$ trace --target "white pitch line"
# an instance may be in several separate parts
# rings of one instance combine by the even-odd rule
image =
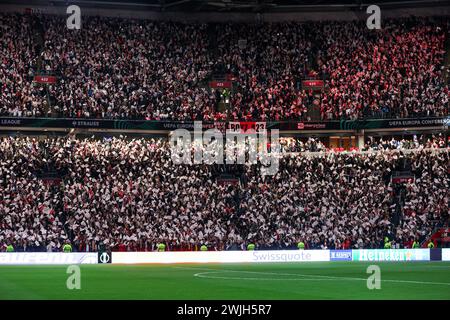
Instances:
[[[233,272],[244,273],[250,273],[266,275],[291,276],[305,277],[314,278],[323,278],[323,280],[340,280],[363,281],[367,281],[367,278],[345,277],[327,276],[323,275],[303,274],[282,273],[264,272],[255,271],[235,270],[220,270],[208,268],[200,268],[178,267],[173,267],[178,269],[201,270],[207,270],[214,273],[228,272],[233,273]],[[450,283],[436,282],[430,282],[407,280],[402,280],[382,279],[381,282],[405,283],[418,284],[439,285],[443,285],[450,286]],[[240,280],[253,279],[261,279],[259,278],[245,278],[233,277]],[[279,280],[292,280],[296,281],[296,279],[276,279]],[[203,279],[208,277],[202,276],[196,276]],[[232,277],[224,277],[222,278],[227,279],[232,279]],[[199,274],[204,274],[209,272],[203,273],[196,273]],[[213,277],[218,279],[218,276]],[[313,280],[320,280],[318,279],[310,279]],[[303,280],[302,278],[297,280]],[[208,278],[213,278],[212,276]]]
[[[203,273],[198,273],[194,274],[194,277],[211,279],[215,279],[236,280],[246,280],[267,281],[318,281],[329,281],[332,279],[324,279],[304,278],[296,278],[298,279],[290,278],[286,279],[276,278],[261,278],[239,277],[229,277],[213,276],[209,276],[209,274],[220,273],[222,272],[201,272]]]

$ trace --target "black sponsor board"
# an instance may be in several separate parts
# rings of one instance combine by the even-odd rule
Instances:
[[[98,252],[98,263],[101,264],[108,264],[112,263],[112,255],[110,251],[101,251],[103,252]]]

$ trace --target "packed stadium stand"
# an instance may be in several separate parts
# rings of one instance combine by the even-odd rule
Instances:
[[[174,120],[322,120],[368,118],[401,118],[425,116],[442,116],[448,114],[449,87],[444,78],[446,48],[445,35],[449,26],[448,20],[441,18],[409,18],[384,20],[382,30],[375,32],[366,28],[365,22],[318,22],[308,23],[294,22],[263,24],[191,24],[92,17],[85,18],[81,30],[67,30],[64,16],[32,16],[20,14],[0,14],[1,27],[0,31],[2,62],[0,69],[0,115],[24,117],[117,118],[125,119]],[[233,94],[226,110],[220,109],[221,95],[209,85],[210,81],[221,78],[233,79]],[[43,74],[57,77],[56,83],[47,86],[34,83],[34,76]],[[321,91],[302,85],[302,80],[322,80]]]
[[[214,249],[239,248],[249,242],[255,243],[261,248],[286,248],[304,240],[309,248],[378,247],[384,236],[389,235],[402,247],[409,247],[413,240],[423,240],[439,224],[448,221],[450,179],[447,171],[450,159],[448,146],[429,148],[403,149],[342,153],[332,151],[295,153],[285,153],[281,159],[279,172],[273,176],[261,176],[255,165],[239,167],[239,184],[221,184],[217,178],[221,171],[218,165],[176,165],[172,163],[168,144],[162,140],[130,139],[114,138],[110,140],[59,138],[40,140],[32,138],[3,138],[0,143],[1,159],[1,218],[0,241],[12,243],[20,250],[59,250],[65,241],[72,241],[78,250],[96,250],[100,244],[114,250],[154,250],[157,243],[166,243],[171,250],[191,249],[202,242]],[[391,180],[392,172],[411,171],[415,177],[400,186]]]
[[[350,21],[220,22],[187,22],[122,18],[102,16],[83,16],[81,30],[69,30],[66,25],[67,16],[25,12],[0,12],[0,251],[12,244],[16,251],[61,251],[65,243],[73,244],[74,251],[154,251],[161,242],[170,250],[198,250],[201,244],[212,250],[245,249],[250,242],[258,249],[294,249],[303,241],[308,249],[382,248],[387,236],[395,248],[411,248],[413,241],[423,244],[441,227],[448,227],[450,206],[449,71],[450,62],[449,19],[441,16],[387,18],[380,30],[368,30],[365,20]],[[232,123],[248,124],[280,129],[281,154],[278,173],[271,176],[260,175],[260,165],[214,164],[179,165],[172,162],[168,129],[192,128],[193,119],[222,128]]]

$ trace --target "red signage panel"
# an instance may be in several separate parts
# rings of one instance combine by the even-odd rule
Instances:
[[[56,83],[56,77],[54,76],[45,76],[39,75],[34,77],[34,82],[48,84],[52,84]]]

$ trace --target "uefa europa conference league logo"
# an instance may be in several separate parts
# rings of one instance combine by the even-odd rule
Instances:
[[[244,131],[240,128],[230,129],[226,129],[225,145],[222,132],[216,128],[206,130],[203,134],[201,121],[194,121],[194,139],[192,142],[191,133],[185,129],[177,129],[171,132],[170,137],[170,142],[171,158],[174,164],[223,164],[225,156],[227,164],[245,164],[249,165],[254,164],[261,163],[261,175],[273,175],[278,173],[280,152],[279,137],[279,129],[270,130],[270,141],[266,128],[249,129]]]

